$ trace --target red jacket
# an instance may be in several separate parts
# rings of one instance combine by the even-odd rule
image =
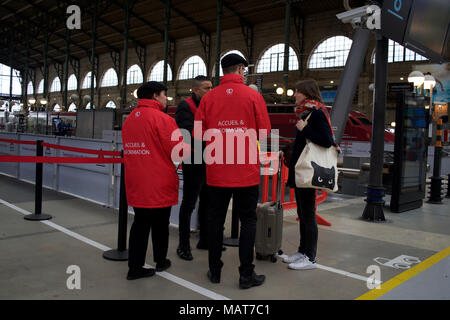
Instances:
[[[202,98],[194,120],[202,122],[202,138],[208,142],[204,153],[208,155],[208,149],[212,150],[216,140],[209,141],[204,137],[205,130],[213,129],[220,130],[224,147],[211,153],[210,159],[216,158],[216,162],[211,164],[207,156],[205,160],[207,167],[207,184],[212,186],[225,187],[245,187],[259,185],[260,181],[260,172],[259,155],[256,143],[256,139],[259,138],[259,129],[265,129],[269,133],[271,129],[270,121],[264,99],[258,92],[244,84],[242,77],[236,74],[227,74],[221,78],[221,83]],[[245,145],[234,142],[234,151],[231,144],[227,147],[227,139],[232,140],[225,132],[232,132],[241,137],[252,131],[256,133],[255,138],[249,138]],[[198,129],[194,126],[194,137],[200,134]],[[240,156],[244,156],[245,162],[243,158],[239,161]],[[219,153],[223,151],[223,158]],[[223,160],[219,163],[218,158]]]
[[[137,106],[125,120],[122,131],[125,166],[125,181],[128,206],[144,208],[155,208],[168,207],[178,203],[178,191],[179,183],[176,169],[171,158],[172,148],[180,142],[170,140],[173,132],[179,130],[174,119],[162,111],[163,107],[157,100],[140,99]]]

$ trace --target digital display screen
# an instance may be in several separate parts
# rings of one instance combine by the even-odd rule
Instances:
[[[403,169],[401,183],[401,189],[404,191],[411,191],[420,187],[422,183],[422,178],[425,173],[424,170],[425,166],[424,165],[426,150],[426,143],[425,138],[427,131],[426,110],[423,102],[412,97],[408,97],[405,102],[404,124],[403,139]]]
[[[437,56],[441,56],[445,53],[447,36],[449,28],[450,20],[450,0],[414,0],[405,37],[405,44],[418,53],[425,56],[433,59]],[[429,52],[430,51],[434,53],[434,57],[430,57]]]

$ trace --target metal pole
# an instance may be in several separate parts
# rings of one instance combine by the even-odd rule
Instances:
[[[239,246],[239,217],[236,205],[235,206],[236,201],[233,201],[232,208],[232,214],[231,233],[231,237],[229,238],[225,238],[223,241],[224,246],[237,247]]]
[[[103,257],[108,260],[119,261],[124,261],[128,260],[128,250],[126,249],[127,233],[128,206],[126,197],[125,180],[125,176],[124,163],[121,164],[120,189],[119,217],[118,228],[118,245],[117,249],[108,250],[103,253]],[[123,158],[123,150],[122,152],[122,160]]]
[[[216,51],[215,70],[215,74],[214,83],[217,87],[220,83],[220,62],[222,31],[222,27],[223,5],[223,0],[217,0],[217,13],[216,20],[217,18],[216,35]]]
[[[382,36],[377,36],[375,70],[375,87],[374,94],[373,117],[370,167],[369,182],[367,189],[367,193],[366,206],[364,210],[362,218],[371,221],[385,221],[383,209],[384,201],[383,202],[384,191],[382,178],[383,176],[384,150],[384,131],[386,98],[388,52],[388,39]]]
[[[48,53],[48,41],[49,39],[48,28],[46,25],[45,33],[44,52],[44,87],[43,94],[44,98],[48,101],[48,63],[47,59]]]
[[[95,63],[96,42],[97,38],[97,16],[98,0],[95,0],[93,13],[92,22],[92,41],[91,62],[91,81],[90,96],[91,110],[94,110],[94,96],[95,92],[94,91],[95,83],[94,81],[96,76]],[[94,129],[93,127],[93,131],[94,133]]]
[[[63,96],[64,104],[65,109],[68,110],[68,77],[69,69],[70,49],[70,29],[66,28],[66,54],[65,61],[64,84],[65,84]]]
[[[441,170],[442,148],[442,125],[443,121],[440,117],[437,121],[436,136],[435,150],[434,154],[433,175],[431,178],[431,186],[430,195],[428,203],[438,204],[442,204],[442,194],[441,196],[442,188],[442,182],[443,178],[441,176]],[[430,107],[432,105],[432,96],[430,93],[431,99]],[[430,89],[431,92],[434,89]]]
[[[283,70],[284,74],[283,75],[284,85],[283,102],[287,103],[288,96],[287,95],[288,86],[289,72],[289,62],[290,40],[290,27],[291,5],[291,0],[286,0],[285,17],[285,36],[284,59]]]
[[[163,82],[166,87],[167,87],[168,78],[167,77],[168,69],[169,47],[169,31],[170,27],[171,9],[171,0],[166,0],[165,3],[165,16],[164,37],[164,61],[163,78]],[[166,107],[166,111],[167,113],[167,109]]]
[[[342,138],[355,93],[364,60],[366,55],[371,33],[368,29],[356,29],[351,49],[350,50],[345,68],[341,77],[334,104],[330,115],[332,126],[334,130],[336,141],[339,144]]]
[[[43,163],[36,163],[35,180],[35,212],[36,213],[24,216],[24,219],[32,221],[50,220],[53,216],[46,214],[42,214],[42,196],[43,174]],[[36,143],[36,157],[43,157],[43,151],[42,140],[38,140]]]
[[[24,85],[23,86],[23,99],[22,97],[23,102],[23,106],[24,110],[27,110],[28,108],[28,103],[27,99],[28,91],[28,85],[29,65],[29,61],[30,45],[30,41],[27,35],[26,42],[26,58],[24,75],[23,80]]]
[[[127,103],[127,82],[128,60],[128,47],[129,33],[130,11],[130,5],[127,3],[125,6],[125,14],[124,35],[124,65],[122,77],[122,107],[126,109]]]

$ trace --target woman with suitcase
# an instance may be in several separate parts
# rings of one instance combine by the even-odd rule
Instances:
[[[297,252],[283,259],[283,262],[288,263],[288,268],[296,270],[306,270],[316,268],[316,258],[318,234],[318,229],[316,221],[316,189],[310,188],[297,188],[295,181],[295,166],[306,144],[306,139],[322,147],[328,148],[335,144],[327,110],[323,105],[319,88],[315,80],[311,79],[307,80],[296,82],[296,90],[294,95],[297,107],[306,110],[299,115],[299,119],[296,125],[296,136],[292,150],[289,163],[289,169],[288,186],[295,189],[295,196],[297,204],[297,213],[300,220],[300,244]]]

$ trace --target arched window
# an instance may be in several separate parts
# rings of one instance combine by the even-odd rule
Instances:
[[[154,81],[161,82],[163,81],[164,69],[164,61],[162,60],[157,63],[153,67],[149,76],[149,81]],[[167,74],[167,81],[172,81],[173,79],[172,70],[169,64],[168,63]]]
[[[77,90],[78,84],[77,78],[76,78],[75,74],[72,74],[68,79],[68,89],[69,91],[73,90]]]
[[[143,74],[141,68],[136,64],[135,64],[128,69],[127,74],[127,84],[138,84],[143,83]]]
[[[227,52],[221,56],[220,61],[224,58],[223,57],[227,55],[232,53],[237,54],[241,56],[245,59],[246,59],[245,57],[240,51],[236,50],[232,50]],[[223,76],[223,71],[221,65],[220,68],[219,75],[222,76]],[[213,67],[213,76],[215,76],[215,64]],[[248,68],[245,69],[248,70]]]
[[[352,40],[347,37],[343,36],[335,36],[330,38],[329,38],[319,44],[313,52],[309,60],[308,67],[310,69],[326,68],[341,67],[345,66],[350,49],[352,44]]]
[[[75,104],[73,103],[71,103],[68,109],[68,112],[76,112],[77,108]]]
[[[53,112],[61,112],[62,110],[62,109],[59,104],[56,104],[53,109]]]
[[[201,57],[197,56],[192,56],[185,61],[180,70],[179,76],[179,80],[193,79],[194,78],[199,75],[207,75],[206,65],[205,64]]]
[[[271,47],[267,50],[263,54],[257,64],[257,73],[262,73],[282,71],[284,70],[284,52],[285,44],[278,44]],[[298,58],[294,50],[290,46],[289,51],[289,57],[288,70],[299,70]]]
[[[33,83],[34,82],[30,81],[27,86],[27,94],[30,95],[34,94],[34,88]]]
[[[56,77],[52,82],[50,89],[50,92],[56,92],[61,91],[61,82],[59,78],[60,77]]]
[[[7,95],[11,94],[10,93],[10,85],[11,69],[8,65],[0,64],[0,93]],[[17,70],[13,69],[12,76],[12,94],[15,95],[19,95],[22,93],[22,89],[20,72]]]
[[[37,91],[38,94],[42,94],[44,90],[44,80],[42,79],[39,83]]]
[[[109,108],[116,109],[117,106],[116,105],[113,101],[109,101],[106,105],[106,108]]]
[[[416,53],[409,49],[404,47],[398,43],[392,40],[389,40],[388,53],[388,63],[398,62],[411,61],[421,61],[428,60],[428,59]],[[372,64],[376,63],[375,62],[375,50],[373,51],[372,60]]]
[[[91,88],[91,72],[88,72],[83,81],[82,88],[82,89],[86,89]],[[94,88],[96,88],[97,87],[96,80],[94,77]]]
[[[108,87],[117,86],[118,84],[118,77],[116,71],[112,68],[111,68],[107,70],[104,75],[101,83],[101,87]]]

